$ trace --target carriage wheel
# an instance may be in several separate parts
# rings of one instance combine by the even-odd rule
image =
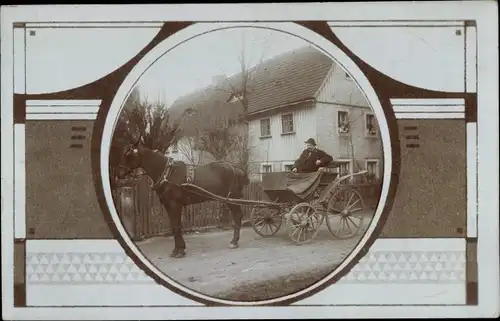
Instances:
[[[287,219],[287,223],[289,226],[288,232],[290,238],[298,245],[309,243],[315,238],[323,221],[324,217],[322,213],[316,210],[314,206],[308,203],[299,203],[292,208],[289,213]]]
[[[282,220],[281,213],[280,209],[276,208],[262,207],[254,207],[252,210],[250,215],[253,229],[259,235],[263,237],[269,237],[273,235],[278,232],[282,224]]]
[[[326,222],[329,230],[336,237],[340,239],[344,239],[352,237],[358,234],[363,227],[364,217],[362,212],[365,207],[365,205],[360,193],[353,188],[341,188],[334,192],[328,203],[326,218]]]

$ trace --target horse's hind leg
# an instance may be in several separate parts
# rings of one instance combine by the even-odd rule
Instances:
[[[227,206],[230,208],[234,222],[233,237],[232,241],[230,243],[229,248],[234,249],[239,247],[238,243],[240,238],[240,232],[242,221],[243,213],[241,207],[242,206],[230,204]]]
[[[170,256],[176,258],[183,258],[186,254],[186,245],[182,233],[182,209],[180,205],[170,200],[167,207],[167,212],[169,216],[173,234],[174,238],[174,248]]]

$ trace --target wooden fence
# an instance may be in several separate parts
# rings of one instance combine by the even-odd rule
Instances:
[[[145,176],[139,179],[128,181],[115,191],[114,198],[116,208],[124,226],[132,239],[137,240],[170,234],[170,221],[165,210],[159,201],[157,194],[151,190],[151,180]],[[232,226],[232,219],[228,208],[219,201],[210,201],[205,203],[189,205],[183,208],[182,223],[184,232],[195,231],[200,231],[212,228],[227,228]],[[375,208],[380,194],[380,182],[374,183],[355,183],[350,185],[355,187],[362,195],[365,200],[365,205],[370,208]],[[268,200],[262,190],[259,182],[252,182],[244,189],[244,199],[253,200]],[[243,223],[249,222],[251,206],[242,206],[244,214]]]

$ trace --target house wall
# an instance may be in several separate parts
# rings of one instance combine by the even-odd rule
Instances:
[[[284,109],[278,112],[260,118],[252,119],[249,123],[249,131],[250,159],[253,170],[260,171],[260,164],[267,163],[273,165],[273,171],[282,171],[282,164],[292,162],[297,159],[304,148],[304,141],[311,137],[317,139],[316,134],[316,117],[314,107],[309,104],[309,107],[296,109]],[[293,113],[294,132],[290,134],[282,134],[282,125],[281,116],[288,113]],[[270,118],[271,128],[271,133],[270,137],[261,137],[261,124],[260,120],[264,118]]]
[[[378,125],[375,121],[376,134],[372,136],[366,134],[365,115],[374,113],[371,109],[361,90],[358,87],[355,81],[346,76],[345,72],[338,66],[334,65],[323,85],[318,92],[317,96],[316,111],[316,119],[315,119],[318,141],[317,139],[318,147],[331,154],[334,159],[339,160],[352,158],[353,151],[351,145],[354,150],[354,157],[358,166],[363,169],[365,169],[366,160],[379,160],[379,167],[378,171],[379,177],[382,173],[383,165],[383,158],[382,143],[378,129]],[[338,111],[343,111],[348,112],[349,118],[351,123],[350,134],[342,134],[338,132]]]
[[[258,179],[262,170],[261,165],[266,164],[271,165],[273,171],[283,171],[283,164],[290,164],[297,159],[304,148],[304,141],[312,136],[318,143],[318,147],[329,153],[337,160],[352,158],[351,142],[354,147],[354,154],[358,165],[364,169],[366,160],[379,160],[379,175],[381,175],[383,166],[383,158],[381,140],[377,129],[376,135],[372,137],[365,135],[365,114],[372,112],[363,94],[357,86],[354,80],[349,79],[341,68],[334,64],[316,96],[317,102],[286,107],[270,111],[266,115],[258,116],[252,116],[249,122],[249,162],[250,178]],[[213,157],[205,152],[201,160],[199,154],[188,158],[181,150],[190,150],[190,144],[181,140],[179,144],[179,149],[178,153],[172,153],[171,147],[169,155],[178,160],[189,162],[189,158],[195,158],[198,163],[213,161]],[[344,135],[338,134],[337,111],[347,111],[352,122],[351,127],[351,134]],[[282,123],[281,116],[288,113],[293,113],[294,132],[290,134],[282,134]],[[269,118],[271,123],[271,137],[261,137],[261,124],[260,119]]]
[[[363,93],[359,88],[356,82],[351,78],[346,76],[346,72],[341,67],[334,63],[324,82],[316,96],[316,100],[319,102],[325,102],[343,105],[364,106],[369,107],[368,102]]]
[[[345,107],[331,104],[321,103],[316,104],[318,147],[329,153],[336,159],[352,159],[352,153],[359,166],[364,169],[366,159],[379,159],[379,172],[383,166],[382,162],[383,158],[382,144],[379,132],[374,136],[369,136],[365,135],[365,123],[364,118],[366,114],[371,112],[370,108],[356,107]],[[347,111],[351,120],[351,124],[350,133],[341,135],[338,131],[338,111]]]

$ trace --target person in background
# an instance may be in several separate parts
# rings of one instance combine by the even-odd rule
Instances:
[[[294,172],[305,173],[309,173],[317,171],[320,167],[324,167],[329,165],[333,160],[332,156],[331,156],[322,150],[316,147],[316,143],[313,138],[309,138],[305,143],[307,148],[302,152],[300,156],[294,163],[292,170]]]

